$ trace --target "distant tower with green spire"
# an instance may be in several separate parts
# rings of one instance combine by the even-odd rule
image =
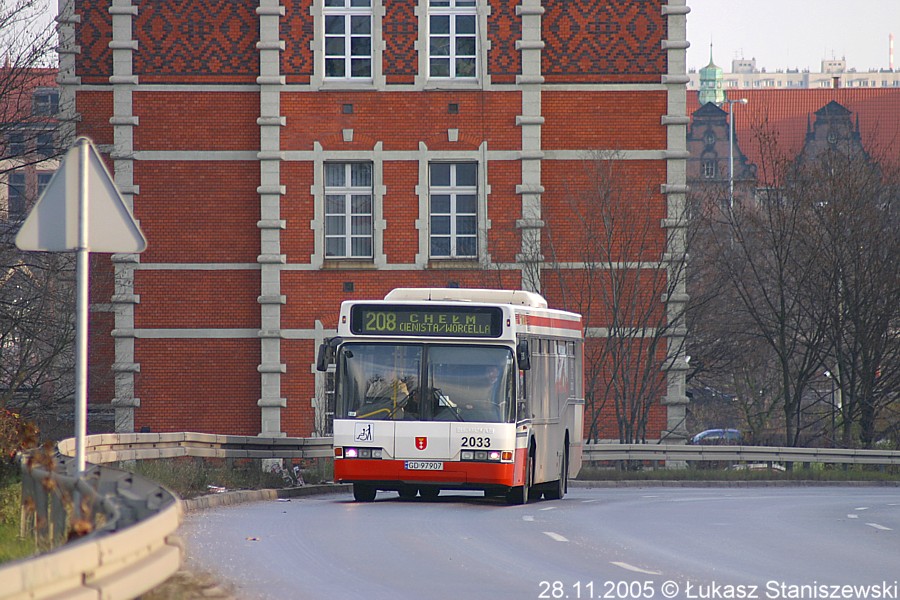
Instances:
[[[710,60],[708,65],[700,69],[700,80],[699,103],[703,105],[711,102],[717,105],[721,105],[725,101],[726,95],[723,86],[724,76],[723,69],[714,64],[712,54],[712,42],[710,45]]]

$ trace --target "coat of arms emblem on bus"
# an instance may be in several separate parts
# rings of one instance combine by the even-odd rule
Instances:
[[[415,439],[415,445],[418,450],[425,450],[427,447],[427,437],[423,436],[417,436]]]

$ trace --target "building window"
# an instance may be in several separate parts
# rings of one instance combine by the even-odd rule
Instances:
[[[475,258],[477,254],[477,164],[473,162],[464,163],[433,163],[429,165],[430,229],[430,255],[434,258]]]
[[[36,151],[39,156],[46,158],[53,156],[55,152],[54,143],[54,138],[52,133],[43,133],[37,135]]]
[[[373,257],[373,169],[371,163],[325,163],[325,258],[354,258],[367,259]]]
[[[475,0],[429,0],[429,78],[475,78],[477,74],[477,9]]]
[[[703,177],[707,179],[712,179],[716,177],[717,173],[717,164],[715,160],[704,160],[702,164],[703,173]]]
[[[50,116],[58,114],[59,109],[59,95],[58,90],[50,90],[38,89],[33,96],[33,114],[38,115]]]
[[[51,179],[52,179],[53,173],[45,172],[37,172],[37,189],[38,197],[41,196],[48,186]]]
[[[324,0],[324,32],[325,78],[332,79],[355,80],[372,78],[372,15],[371,0]]]
[[[10,133],[7,142],[7,156],[20,156],[26,153],[25,135],[21,133]]]
[[[24,216],[26,208],[26,176],[24,172],[19,171],[8,174],[8,210],[10,219]]]

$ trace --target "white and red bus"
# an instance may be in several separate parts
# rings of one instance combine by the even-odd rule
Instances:
[[[561,498],[566,493],[569,476],[575,476],[581,468],[583,423],[583,332],[580,314],[549,309],[544,298],[532,292],[449,288],[397,288],[380,301],[343,301],[336,335],[321,345],[316,368],[322,371],[335,367],[334,482],[352,483],[356,501],[373,501],[378,490],[395,490],[404,498],[437,496],[442,489],[475,489],[490,495],[504,495],[511,504],[524,504],[531,497]]]

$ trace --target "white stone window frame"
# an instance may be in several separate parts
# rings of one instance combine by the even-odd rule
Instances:
[[[383,51],[382,23],[384,12],[382,4],[379,0],[372,0],[369,7],[349,7],[350,0],[345,0],[346,7],[324,7],[324,0],[316,0],[310,10],[314,24],[314,36],[310,43],[314,58],[314,71],[310,81],[310,88],[315,89],[383,89],[385,85],[382,63]],[[371,76],[367,78],[357,77],[334,78],[325,76],[325,15],[340,11],[360,11],[367,11],[371,18]]]
[[[374,171],[372,163],[368,161],[352,161],[348,162],[328,161],[322,166],[326,170],[325,181],[325,225],[324,229],[326,260],[372,260],[374,251],[374,196],[373,192],[374,178]],[[370,168],[369,184],[365,186],[353,185],[354,166],[365,165]],[[329,187],[328,171],[334,167],[341,167],[343,184]],[[343,210],[338,213],[328,213],[329,197],[340,196],[343,202]],[[344,231],[339,234],[329,233],[329,217],[340,217]],[[369,252],[364,254],[353,254],[354,240],[368,239]],[[369,212],[356,212],[354,208],[354,199],[363,196],[368,197]],[[342,254],[328,255],[329,238],[341,241]],[[354,220],[367,219],[368,233],[360,233],[354,230]]]
[[[377,143],[372,150],[346,151],[324,151],[319,142],[314,142],[313,183],[309,188],[314,200],[314,217],[310,222],[310,227],[314,234],[314,252],[310,258],[311,268],[322,268],[326,263],[334,265],[344,262],[348,267],[369,265],[382,269],[387,263],[383,245],[383,237],[386,225],[383,215],[383,203],[386,189],[383,183],[383,164],[384,160],[381,141]],[[326,257],[325,248],[325,162],[338,163],[369,162],[372,166],[372,234],[373,256],[369,258],[350,258]]]
[[[433,152],[428,150],[424,143],[420,143],[419,154],[419,184],[416,189],[419,200],[419,219],[415,222],[419,233],[419,251],[416,257],[416,266],[423,269],[443,265],[450,267],[457,265],[491,264],[491,257],[488,251],[488,237],[492,222],[488,218],[488,205],[492,188],[488,184],[489,162],[487,158],[487,145],[485,141],[478,149],[470,151]],[[462,258],[431,256],[431,215],[430,164],[437,162],[477,162],[477,256]]]
[[[491,45],[487,36],[488,28],[488,21],[491,11],[490,6],[481,0],[475,0],[474,11],[476,15],[476,76],[459,78],[435,77],[430,77],[430,15],[434,13],[434,9],[430,5],[430,0],[420,0],[416,8],[419,34],[416,46],[418,58],[418,69],[415,86],[419,89],[480,89],[490,86],[490,75],[487,68],[487,58]],[[437,7],[440,11],[447,9],[444,7]],[[471,7],[460,7],[467,10]]]

